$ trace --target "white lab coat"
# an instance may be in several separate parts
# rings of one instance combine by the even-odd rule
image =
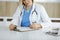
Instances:
[[[51,22],[50,18],[48,17],[47,12],[46,12],[44,7],[42,5],[38,4],[33,4],[33,8],[30,15],[29,20],[30,18],[30,23],[32,24],[34,22],[38,23],[36,24],[41,24],[42,26],[46,26],[46,23],[48,26]],[[16,11],[13,17],[13,21],[12,19],[11,24],[13,24],[19,26],[21,25],[21,22],[24,9],[22,7],[22,10],[20,10],[20,6],[18,6]],[[32,15],[32,13],[34,10],[35,9],[36,10],[38,15],[36,15],[35,11]],[[22,11],[22,15],[21,13]]]

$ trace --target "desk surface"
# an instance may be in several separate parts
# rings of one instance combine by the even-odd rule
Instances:
[[[52,36],[53,35],[48,35],[43,32],[42,31],[42,30],[31,31],[27,32],[22,32],[10,31],[8,27],[0,27],[0,40],[60,40],[60,37]]]

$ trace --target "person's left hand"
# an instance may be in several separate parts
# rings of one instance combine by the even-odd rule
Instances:
[[[33,24],[29,26],[31,27],[29,28],[34,29],[39,29],[43,27],[39,24]]]

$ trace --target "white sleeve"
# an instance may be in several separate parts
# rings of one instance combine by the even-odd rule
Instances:
[[[12,24],[18,26],[19,18],[20,14],[19,16],[20,12],[19,6],[18,6],[16,11],[13,16],[13,19],[10,24]]]
[[[47,27],[51,25],[52,22],[51,21],[44,7],[42,5],[41,10],[41,15],[40,13],[42,22],[41,24],[43,27]]]

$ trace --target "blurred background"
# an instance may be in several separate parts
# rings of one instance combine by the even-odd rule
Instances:
[[[15,12],[18,5],[19,5],[19,1],[20,1],[20,5],[21,4],[23,3],[21,1],[23,0],[4,0],[0,0],[0,21],[4,21],[6,24],[6,20],[10,21],[11,19],[12,21],[12,17]],[[47,13],[53,22],[60,22],[60,0],[34,0],[35,3],[42,4],[45,8],[47,12]]]

